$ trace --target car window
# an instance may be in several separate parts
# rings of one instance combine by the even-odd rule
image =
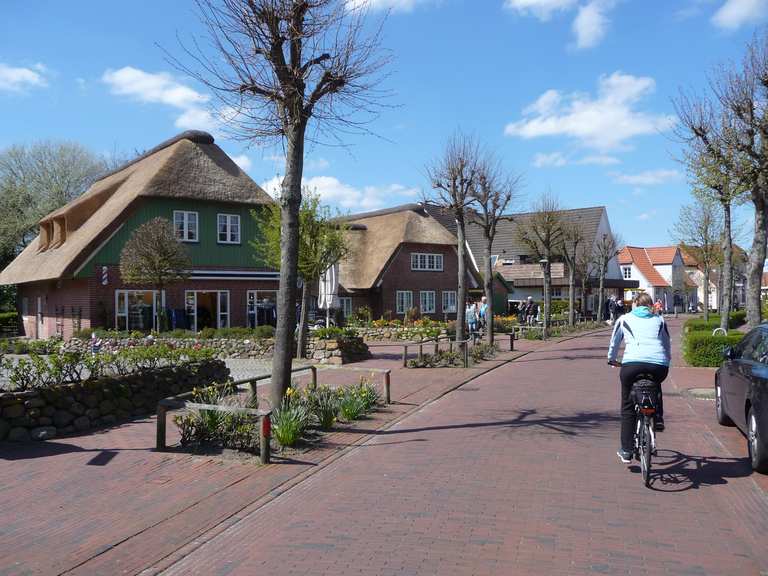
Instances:
[[[751,360],[758,361],[755,355],[763,341],[764,340],[762,332],[758,327],[745,336],[743,340],[739,344],[737,348],[739,358],[743,360]]]
[[[761,330],[760,333],[760,338],[758,342],[754,345],[752,352],[752,359],[757,362],[765,364],[768,364],[768,335],[765,331]]]

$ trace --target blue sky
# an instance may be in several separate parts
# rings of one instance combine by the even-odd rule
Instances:
[[[707,73],[714,65],[740,58],[745,43],[767,22],[768,0],[371,0],[374,19],[391,9],[384,28],[384,44],[395,56],[387,84],[395,107],[385,110],[370,128],[379,136],[346,137],[347,148],[314,146],[309,148],[305,179],[331,203],[352,212],[417,200],[427,185],[423,166],[438,155],[447,137],[458,128],[473,135],[501,158],[508,170],[523,174],[525,186],[514,208],[523,212],[540,193],[550,190],[568,207],[606,204],[613,227],[631,245],[666,244],[680,205],[690,200],[685,177],[675,159],[680,150],[670,133],[675,121],[672,100],[680,88],[704,89]],[[144,150],[189,127],[216,130],[207,109],[209,97],[204,88],[172,68],[159,45],[180,56],[176,33],[186,36],[202,33],[190,1],[135,1],[127,2],[3,0],[0,19],[0,147],[42,139],[76,140],[97,152]],[[259,183],[268,184],[282,173],[281,150],[218,138],[217,142]]]

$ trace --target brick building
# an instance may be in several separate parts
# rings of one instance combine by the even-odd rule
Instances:
[[[389,315],[393,318],[403,318],[407,309],[416,307],[422,315],[437,319],[456,318],[458,261],[456,238],[419,204],[407,204],[387,209],[349,216],[346,220],[349,224],[350,253],[340,264],[340,284],[339,293],[342,309],[347,315],[361,306],[370,306],[375,318]],[[471,289],[479,288],[480,284],[476,270],[468,259],[466,286]]]
[[[258,230],[251,214],[273,200],[222,151],[208,133],[192,131],[174,137],[95,182],[85,194],[40,220],[40,234],[0,275],[0,284],[17,284],[24,336],[42,338],[58,335],[69,338],[77,329],[101,326],[123,330],[149,330],[158,325],[159,310],[166,309],[174,327],[194,329],[274,323],[278,274],[257,262],[248,241],[258,237]],[[146,287],[125,285],[120,278],[119,261],[122,248],[137,226],[159,215],[174,223],[179,241],[188,245],[193,264],[188,280],[159,292]]]

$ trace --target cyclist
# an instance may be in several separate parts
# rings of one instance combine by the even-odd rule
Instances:
[[[656,431],[664,431],[663,405],[660,386],[667,376],[670,362],[670,338],[666,324],[662,316],[653,313],[653,299],[646,293],[639,293],[633,301],[633,308],[631,312],[620,317],[615,324],[608,351],[608,363],[616,362],[622,340],[626,343],[620,372],[621,388],[621,446],[617,453],[622,462],[627,463],[631,462],[636,419],[633,401],[630,396],[633,384],[641,374],[648,374],[659,386],[658,403],[655,421]]]

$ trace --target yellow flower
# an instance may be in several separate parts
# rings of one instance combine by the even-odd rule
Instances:
[[[290,397],[294,392],[294,391],[290,386],[286,391],[286,396]]]

